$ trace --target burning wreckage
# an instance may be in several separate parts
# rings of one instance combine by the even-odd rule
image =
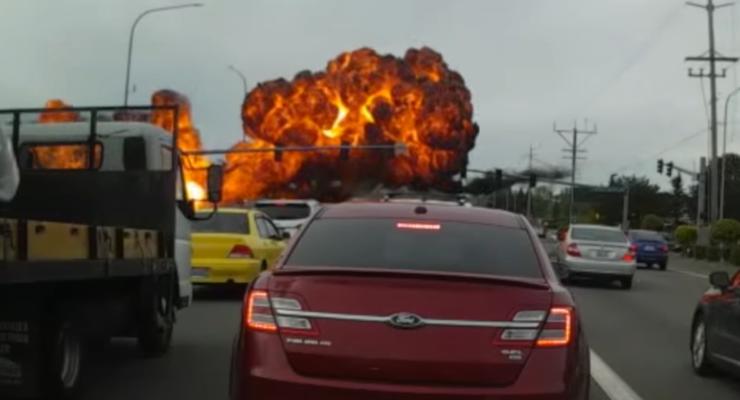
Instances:
[[[161,90],[152,95],[152,104],[156,106],[175,105],[179,107],[179,149],[188,154],[185,159],[187,187],[192,198],[203,198],[204,171],[211,161],[204,154],[225,153],[224,202],[238,202],[259,198],[315,198],[322,201],[341,201],[377,188],[393,188],[406,187],[423,190],[457,191],[460,187],[458,177],[467,166],[468,154],[474,147],[479,127],[474,123],[471,95],[461,75],[448,67],[440,54],[429,48],[409,49],[402,58],[389,55],[380,55],[367,47],[342,54],[329,62],[325,70],[317,72],[301,71],[291,80],[279,79],[262,83],[248,93],[241,108],[244,138],[228,150],[203,153],[199,131],[194,127],[190,103],[185,96],[170,90]],[[150,115],[117,115],[117,119],[145,119],[169,131],[174,123],[172,113],[155,112]],[[80,118],[72,113],[57,113],[41,118],[40,122],[58,122]],[[61,101],[52,101],[46,105],[52,108],[66,107]],[[48,157],[64,157],[50,148]]]

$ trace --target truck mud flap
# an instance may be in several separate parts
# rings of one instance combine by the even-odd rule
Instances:
[[[17,397],[35,397],[40,396],[40,382],[42,362],[41,330],[42,300],[34,288],[12,287],[14,288],[3,287],[0,296],[0,398]]]

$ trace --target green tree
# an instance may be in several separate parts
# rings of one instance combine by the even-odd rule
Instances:
[[[672,209],[673,213],[672,217],[677,221],[683,217],[687,210],[687,197],[683,185],[683,180],[680,174],[671,180],[673,200],[672,198]]]
[[[514,205],[513,210],[522,214],[526,213],[527,198],[527,194],[524,188],[520,188],[513,197],[514,197]]]
[[[735,245],[740,237],[740,222],[732,219],[724,219],[716,222],[711,226],[711,237],[713,241],[724,244],[726,246],[730,246]]]
[[[692,247],[696,242],[698,238],[698,231],[696,226],[688,225],[682,225],[677,227],[675,231],[675,236],[677,241],[681,246],[684,250]]]
[[[649,214],[644,216],[641,222],[641,228],[643,229],[655,231],[662,231],[664,224],[663,218],[653,214]]]
[[[612,175],[608,184],[613,188],[622,188],[629,187],[630,193],[630,210],[629,214],[630,226],[639,226],[644,216],[651,214],[662,216],[668,211],[666,206],[672,196],[667,193],[661,193],[659,186],[652,183],[645,177]],[[602,217],[603,222],[609,224],[617,224],[622,221],[622,217],[624,196],[620,193],[607,193],[601,194],[597,193],[590,199]]]
[[[559,221],[562,217],[561,213],[562,205],[561,200],[556,198],[553,204],[552,208],[552,212],[551,219],[555,221]]]
[[[740,220],[740,207],[736,206],[740,203],[740,155],[734,154],[728,154],[725,158],[727,163],[726,167],[725,194],[725,209],[724,216],[731,219]]]
[[[551,189],[547,186],[538,186],[533,190],[532,195],[532,205],[533,215],[538,218],[542,218],[547,219],[551,217],[550,213],[551,205],[553,204],[554,198],[553,200],[554,195]]]

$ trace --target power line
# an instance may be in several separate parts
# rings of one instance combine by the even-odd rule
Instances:
[[[590,99],[584,106],[591,107],[600,99],[634,67],[649,51],[667,29],[680,14],[683,4],[678,4],[673,7],[660,22],[658,26],[646,40],[642,42],[638,48],[631,55],[624,64]]]
[[[614,172],[618,174],[623,172],[631,167],[635,168],[645,164],[644,163],[652,160],[668,152],[684,145],[694,139],[705,133],[710,129],[705,128],[698,131],[692,133],[684,137],[678,141],[654,154],[643,158],[635,162],[631,162],[620,167],[615,169]]]

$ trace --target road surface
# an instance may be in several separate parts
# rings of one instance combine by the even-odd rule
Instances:
[[[583,282],[570,286],[578,302],[592,350],[612,374],[599,373],[606,391],[592,381],[592,400],[619,400],[650,399],[693,400],[703,398],[717,400],[735,400],[740,398],[740,381],[724,377],[705,379],[694,376],[689,365],[688,344],[690,317],[696,301],[708,284],[700,275],[673,271],[639,270],[632,291],[624,291],[617,287]],[[199,292],[194,305],[180,313],[171,353],[162,359],[146,359],[138,356],[133,341],[114,341],[88,365],[87,374],[88,384],[82,399],[139,400],[176,398],[181,400],[200,399],[226,399],[231,342],[239,322],[240,294],[208,290]]]

